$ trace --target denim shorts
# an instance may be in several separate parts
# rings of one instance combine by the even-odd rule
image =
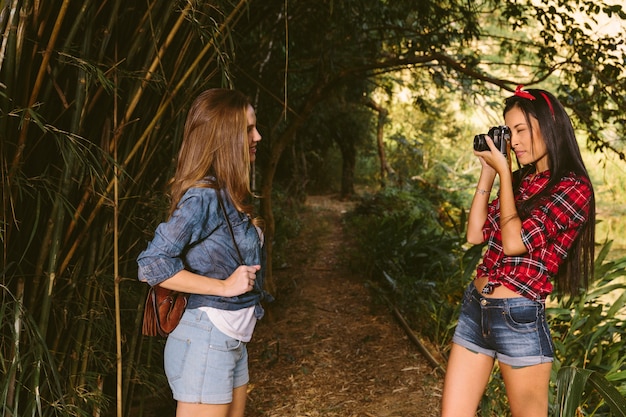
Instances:
[[[452,342],[475,352],[480,353],[496,358],[500,362],[517,368],[545,363],[554,362],[554,352],[548,324],[546,319],[544,303],[523,297],[511,298],[489,298],[482,296],[471,282],[464,294],[463,303],[457,327]]]
[[[231,402],[233,389],[247,384],[249,380],[248,367],[248,357],[245,343],[225,335],[214,326],[206,314],[198,309],[188,309],[184,314],[180,322],[173,332],[168,336],[164,353],[164,369],[175,400],[190,403],[217,404],[227,404]]]

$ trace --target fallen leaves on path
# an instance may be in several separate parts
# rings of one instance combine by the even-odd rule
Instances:
[[[308,198],[300,235],[289,244],[289,265],[273,272],[279,289],[277,301],[268,307],[268,316],[259,323],[252,342],[248,346],[251,379],[246,417],[430,417],[438,415],[442,381],[410,341],[387,307],[373,299],[356,265],[350,265],[345,249],[352,244],[342,226],[341,216],[351,208],[349,203],[343,203],[326,196]]]

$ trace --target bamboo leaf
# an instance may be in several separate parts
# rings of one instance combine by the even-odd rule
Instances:
[[[622,417],[626,417],[626,399],[608,380],[598,373],[592,372],[589,377],[588,381],[601,395],[605,402],[616,416]]]

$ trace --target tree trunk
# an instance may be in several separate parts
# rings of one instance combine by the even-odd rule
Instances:
[[[271,293],[276,294],[276,284],[273,279],[272,266],[273,241],[275,232],[275,221],[272,206],[272,194],[273,182],[278,164],[283,152],[295,139],[296,133],[301,126],[307,119],[314,109],[316,104],[321,100],[328,85],[320,84],[317,88],[313,88],[311,93],[292,122],[277,139],[271,142],[269,159],[263,171],[263,179],[261,187],[261,197],[262,195],[260,210],[265,223],[265,245],[267,253],[266,273],[265,277],[267,290]]]
[[[383,107],[372,99],[368,97],[365,104],[378,113],[377,136],[377,147],[380,164],[380,184],[383,189],[386,185],[386,180],[389,174],[393,174],[394,170],[387,163],[383,139],[384,127],[388,113],[388,110]]]
[[[342,157],[342,167],[341,190],[340,195],[341,199],[348,199],[352,197],[354,193],[354,175],[356,163],[356,149],[354,141],[354,138],[342,138],[339,140]]]

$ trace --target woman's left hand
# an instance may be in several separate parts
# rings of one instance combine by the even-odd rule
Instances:
[[[250,266],[242,265],[237,268],[226,280],[222,281],[224,286],[224,296],[238,296],[253,289],[256,278],[256,274],[260,269],[260,265],[254,265]]]

